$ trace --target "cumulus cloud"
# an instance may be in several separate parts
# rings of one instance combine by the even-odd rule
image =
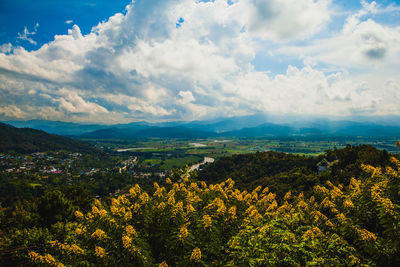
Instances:
[[[191,102],[195,101],[195,99],[191,91],[180,91],[178,94],[180,98],[179,97],[178,101],[183,104],[187,104]]]
[[[289,114],[350,115],[354,113],[391,114],[400,112],[397,106],[399,79],[388,74],[374,76],[368,75],[379,64],[383,71],[394,65],[393,60],[399,56],[399,28],[380,24],[371,19],[364,19],[368,14],[379,13],[380,7],[364,2],[362,10],[349,16],[340,31],[324,39],[313,39],[332,20],[331,3],[327,0],[284,0],[278,1],[240,0],[228,3],[224,0],[206,2],[187,0],[139,1],[128,4],[125,13],[118,13],[95,26],[89,34],[83,36],[78,25],[73,25],[65,35],[56,35],[52,41],[33,51],[28,52],[22,47],[14,47],[4,44],[0,54],[0,115],[4,117],[27,118],[41,118],[74,121],[113,122],[126,122],[134,120],[146,120],[197,119],[213,117],[252,114],[258,112]],[[288,65],[286,72],[279,74],[257,71],[252,63],[261,49],[288,58],[299,57],[306,62],[305,66]],[[334,67],[334,71],[326,71],[318,66],[323,63]],[[352,74],[353,69],[362,69],[356,74]],[[299,40],[307,45],[297,46]],[[279,48],[282,43],[286,43],[285,48]]]
[[[329,8],[330,4],[330,0],[304,0],[300,1],[296,0],[273,0],[269,1],[259,0],[249,0],[247,1],[239,1],[239,4],[244,12],[244,24],[250,34],[263,39],[272,39],[278,41],[288,41],[296,39],[303,39],[321,30],[325,23],[329,21],[331,16]]]
[[[3,54],[10,53],[12,49],[12,44],[10,43],[5,43],[6,44],[2,44],[0,47],[0,53],[5,53]]]
[[[70,29],[68,30],[68,34],[72,36],[75,40],[82,38],[82,36],[79,26],[75,24],[76,25],[73,25],[72,29]]]
[[[26,113],[21,110],[21,109],[14,105],[7,105],[9,106],[0,107],[0,114],[4,116],[6,118],[14,118],[21,119],[26,117],[27,115]]]
[[[387,12],[387,9],[383,9],[377,6],[375,2],[368,3],[362,0],[362,9],[355,13],[348,16],[341,31],[337,34],[327,38],[314,40],[309,44],[305,46],[288,46],[279,48],[280,53],[288,55],[300,55],[302,59],[308,62],[329,64],[337,69],[349,68],[367,71],[376,68],[388,70],[399,67],[400,51],[400,28],[395,26],[385,25],[377,22],[368,16],[375,14]]]
[[[91,114],[95,114],[108,113],[108,110],[101,106],[97,104],[92,102],[86,101],[80,96],[75,92],[71,92],[64,89],[60,89],[60,94],[62,94],[62,97],[54,99],[54,102],[58,103],[60,108],[60,109],[64,110],[68,113],[76,114],[82,113]]]

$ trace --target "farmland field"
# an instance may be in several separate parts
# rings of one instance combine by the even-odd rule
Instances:
[[[163,139],[151,138],[153,139],[129,140],[96,140],[84,139],[97,147],[105,150],[113,154],[124,156],[137,156],[139,165],[156,170],[168,170],[194,164],[200,161],[205,157],[210,157],[215,159],[236,154],[254,153],[258,151],[273,151],[289,153],[312,156],[316,156],[329,149],[342,148],[348,145],[369,144],[380,149],[385,149],[389,152],[394,153],[399,153],[398,149],[394,143],[398,140],[384,139],[379,140],[371,139],[352,139],[340,138],[339,140],[331,139],[324,140],[264,139],[199,139],[192,140],[180,139]]]

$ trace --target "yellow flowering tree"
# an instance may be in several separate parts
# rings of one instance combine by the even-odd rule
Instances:
[[[264,215],[261,220],[250,220],[248,224],[243,225],[238,234],[231,239],[229,251],[232,259],[229,264],[233,266],[298,265],[358,265],[362,264],[397,265],[400,261],[400,215],[399,210],[400,174],[400,164],[397,158],[392,157],[392,161],[396,168],[388,167],[384,169],[367,165],[362,165],[365,175],[359,179],[351,178],[348,186],[336,185],[327,180],[326,185],[315,186],[313,195],[307,200],[303,194],[293,197],[290,193],[286,194],[280,205],[270,205],[265,211],[259,207],[258,211]]]
[[[78,266],[85,265],[114,266],[118,265],[147,266],[225,266],[312,265],[354,265],[383,263],[388,265],[399,262],[400,227],[399,222],[399,161],[393,157],[393,166],[389,168],[380,168],[364,165],[365,175],[358,179],[352,178],[347,186],[329,182],[315,186],[311,196],[287,192],[281,200],[274,193],[260,186],[251,191],[236,189],[232,178],[218,184],[207,184],[181,174],[165,181],[164,187],[154,182],[153,190],[145,191],[136,184],[128,192],[105,202],[95,200],[89,212],[75,212],[76,221],[63,225],[70,229],[62,240],[50,240],[47,249],[29,251],[29,258],[37,264]]]

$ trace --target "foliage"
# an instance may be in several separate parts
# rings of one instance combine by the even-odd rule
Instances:
[[[318,159],[310,157],[298,156],[291,154],[270,151],[268,152],[259,152],[251,154],[234,155],[230,157],[224,157],[220,159],[215,163],[206,167],[203,171],[199,173],[199,178],[202,179],[213,182],[220,182],[230,177],[237,181],[239,187],[247,188],[250,183],[258,184],[258,180],[267,177],[273,177],[281,173],[290,171],[297,168],[302,168],[306,173],[315,172]]]
[[[252,190],[258,186],[267,186],[281,198],[289,189],[295,193],[303,193],[308,196],[312,191],[313,186],[328,180],[337,183],[348,184],[351,177],[359,177],[362,173],[361,163],[372,164],[376,166],[393,166],[390,160],[391,156],[384,150],[379,150],[369,145],[364,145],[354,146],[348,145],[344,148],[340,149],[327,150],[326,153],[317,157],[308,157],[270,151],[250,154],[234,155],[230,157],[223,157],[213,164],[208,166],[199,173],[199,179],[211,182],[220,182],[228,178],[234,179],[240,189]],[[318,173],[317,168],[317,163],[326,158],[330,163],[330,167],[328,171],[324,173]]]
[[[242,157],[247,167],[237,166],[235,170],[243,170],[238,187],[231,178],[210,185],[198,180],[195,173],[189,173],[187,168],[177,170],[166,179],[149,187],[136,185],[118,195],[113,195],[108,198],[94,199],[77,185],[54,188],[45,188],[42,196],[34,197],[31,201],[19,200],[10,206],[0,207],[0,254],[0,265],[10,266],[30,263],[39,266],[209,266],[290,266],[294,265],[341,266],[377,265],[382,266],[400,266],[400,160],[396,157],[367,147],[359,146],[326,152],[329,162],[336,161],[329,171],[319,175],[312,168],[321,158],[314,159],[277,153],[257,153],[252,155],[252,161]],[[257,175],[266,170],[274,173],[261,179],[247,180],[245,176],[246,172]],[[104,180],[104,185],[109,181],[112,187],[121,185],[116,177],[103,177],[99,174],[95,179]],[[340,169],[347,170],[345,175],[358,174],[353,177],[344,176]],[[265,169],[252,171],[251,168],[263,168],[265,162]],[[273,169],[273,162],[278,170]],[[292,163],[281,162],[288,160]]]
[[[329,181],[323,186],[317,185],[314,189],[314,195],[307,199],[301,194],[294,196],[287,192],[282,203],[258,221],[253,220],[251,224],[240,230],[238,235],[231,240],[231,253],[234,257],[232,265],[254,266],[275,265],[344,265],[348,266],[364,264],[386,266],[395,266],[400,263],[399,224],[399,165],[396,170],[389,168],[383,173],[380,168],[376,168],[369,165],[363,165],[364,170],[372,175],[360,180],[352,178],[348,187],[340,184],[336,186]],[[392,161],[399,162],[394,157]]]
[[[391,159],[396,168],[383,168],[362,165],[366,177],[359,179],[351,178],[349,185],[333,184],[328,180],[325,185],[314,186],[312,197],[308,198],[301,193],[297,195],[287,192],[281,201],[277,201],[275,194],[260,186],[249,192],[236,189],[233,180],[229,179],[219,184],[210,185],[185,178],[180,182],[174,183],[168,178],[164,187],[155,183],[151,195],[137,185],[130,189],[129,193],[112,199],[110,204],[96,200],[88,213],[75,212],[77,219],[72,231],[67,234],[63,240],[50,241],[46,250],[30,252],[29,257],[33,262],[44,263],[46,255],[51,255],[52,265],[63,264],[74,266],[87,265],[99,265],[110,266],[121,265],[152,266],[156,264],[184,266],[226,265],[235,266],[256,266],[277,265],[281,266],[304,265],[394,265],[400,263],[399,186],[399,178],[400,162],[395,158]]]

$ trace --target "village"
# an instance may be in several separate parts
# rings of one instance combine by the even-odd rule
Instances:
[[[131,156],[127,158],[97,159],[87,161],[86,158],[93,158],[93,156],[85,155],[78,153],[69,153],[62,151],[57,152],[37,152],[26,155],[10,154],[0,154],[0,174],[6,175],[10,179],[17,179],[21,177],[33,179],[48,179],[52,177],[69,177],[69,183],[73,182],[73,178],[79,178],[82,176],[93,176],[96,174],[108,174],[110,173],[130,176],[135,179],[140,179],[154,177],[161,178],[165,178],[169,172],[168,170],[160,171],[153,171],[148,164],[140,165],[138,161],[137,157]]]
[[[76,163],[80,161],[82,154],[78,153],[46,152],[47,153],[37,152],[27,155],[0,154],[0,172],[5,172],[11,174],[29,174],[43,178],[47,178],[48,174],[70,176],[78,174],[90,175],[101,170],[98,168],[90,168],[78,167]]]

